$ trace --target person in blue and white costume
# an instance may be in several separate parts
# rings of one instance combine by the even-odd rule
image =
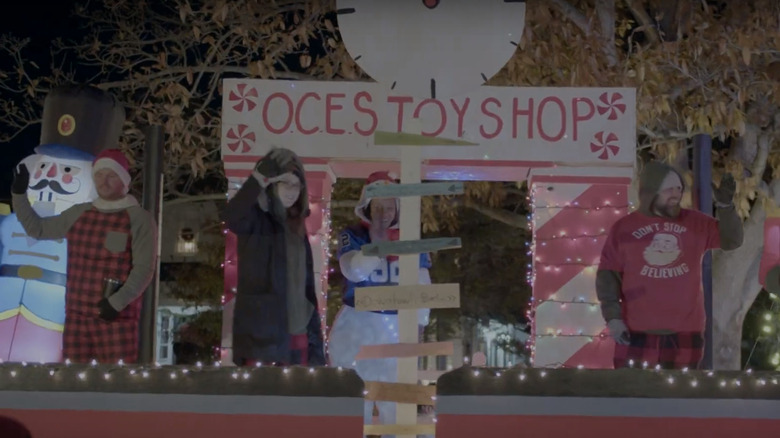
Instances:
[[[363,381],[397,382],[397,359],[385,359],[355,360],[362,345],[394,344],[399,342],[397,311],[358,311],[354,309],[355,287],[398,285],[399,271],[397,256],[381,257],[363,255],[360,248],[366,244],[398,239],[399,201],[395,198],[370,199],[366,194],[366,186],[398,183],[386,172],[375,172],[369,176],[355,211],[361,222],[346,228],[340,233],[338,256],[341,272],[346,281],[343,296],[343,305],[335,319],[329,335],[329,355],[331,365],[355,369]],[[395,402],[377,402],[380,422],[384,424],[395,424]],[[432,265],[430,253],[420,254],[419,284],[431,284],[429,269]],[[419,309],[418,322],[420,329],[428,324],[430,309]],[[366,402],[364,414],[365,424],[371,424],[374,402]]]

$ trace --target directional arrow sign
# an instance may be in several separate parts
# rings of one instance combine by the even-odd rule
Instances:
[[[374,185],[366,187],[366,193],[369,198],[389,198],[415,196],[454,195],[464,193],[464,186],[463,182],[438,182],[434,183],[404,184],[388,184]]]
[[[387,241],[363,245],[361,248],[363,254],[366,255],[382,257],[390,255],[418,254],[447,249],[455,249],[461,247],[461,239],[456,237],[449,237],[445,238],[434,238],[409,241]]]

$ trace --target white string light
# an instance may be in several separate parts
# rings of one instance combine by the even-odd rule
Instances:
[[[600,342],[606,338],[603,325],[596,327],[548,327],[541,329],[536,324],[536,312],[539,306],[557,303],[559,311],[568,311],[570,305],[575,313],[584,308],[577,305],[586,305],[589,312],[598,312],[601,306],[595,295],[557,298],[554,291],[547,292],[536,288],[538,274],[549,276],[564,272],[571,272],[572,267],[580,268],[584,274],[593,278],[593,285],[599,263],[600,255],[587,258],[572,256],[575,252],[564,249],[563,245],[597,244],[607,238],[609,229],[605,224],[613,222],[612,216],[603,216],[611,212],[618,216],[627,214],[634,209],[633,202],[623,203],[607,199],[597,204],[576,201],[558,202],[550,202],[540,197],[540,193],[552,192],[556,187],[549,184],[530,184],[527,200],[531,211],[527,217],[528,227],[533,237],[528,247],[527,255],[531,261],[527,266],[527,281],[533,290],[526,315],[531,325],[531,334],[526,345],[530,351],[531,363],[535,364],[536,340],[547,338],[580,338],[590,342]],[[598,212],[601,216],[591,218],[597,220],[604,219],[593,231],[576,228],[545,231],[536,228],[536,218],[548,219],[564,211],[577,211],[577,215]],[[553,245],[560,249],[553,251],[540,249]],[[620,197],[622,192],[616,191],[615,196]]]
[[[713,371],[696,371],[670,370],[657,367],[648,368],[645,361],[645,369],[633,368],[637,373],[649,373],[653,375],[660,375],[662,382],[669,386],[687,385],[693,388],[699,388],[703,386],[700,377],[704,375],[711,376],[718,376]],[[758,388],[768,387],[770,385],[777,386],[779,382],[777,378],[767,379],[766,372],[761,376],[757,376],[753,379],[746,373],[740,378],[722,378],[716,381],[715,388],[727,390],[740,388],[746,384],[751,383]],[[530,376],[527,371],[504,370],[485,368],[475,368],[470,371],[472,378],[482,378],[491,377],[495,378],[516,379],[521,382],[528,381]],[[565,368],[559,364],[548,370],[542,367],[537,374],[539,380],[555,379],[556,369],[567,371],[565,375],[568,380],[571,375],[567,372],[572,368]],[[575,370],[580,371],[586,368],[582,365],[578,365]],[[727,375],[734,375],[729,371],[723,371]],[[637,374],[635,378],[641,378],[644,374]]]
[[[48,370],[47,374],[53,379],[62,383],[61,375],[73,377],[75,381],[88,383],[92,378],[100,378],[108,384],[115,381],[114,376],[123,372],[132,377],[140,375],[145,379],[149,379],[154,372],[156,382],[162,377],[172,383],[180,381],[184,383],[204,372],[212,373],[221,369],[217,367],[206,369],[202,368],[194,375],[189,368],[176,366],[152,367],[133,365],[115,368],[79,366],[71,372],[71,368],[64,368],[48,365],[20,366],[20,364],[5,364],[1,368],[10,368],[7,373],[13,378],[24,378],[20,371],[33,372],[37,369]],[[691,388],[712,387],[728,390],[732,390],[747,386],[756,390],[769,387],[776,387],[778,383],[777,374],[761,373],[757,375],[751,371],[735,378],[733,372],[726,371],[719,375],[715,371],[667,370],[655,365],[648,369],[648,365],[645,361],[642,368],[634,368],[638,378],[648,374],[656,375],[662,378],[659,382],[670,386],[685,385]],[[473,378],[493,378],[516,379],[520,382],[532,381],[534,376],[539,380],[548,380],[557,378],[557,368],[568,372],[568,369],[557,366],[550,369],[543,368],[529,374],[528,370],[507,370],[484,368],[475,368],[470,371]],[[294,376],[293,368],[287,367],[281,368],[273,365],[262,367],[262,370],[252,367],[235,368],[223,374],[229,380],[249,382],[253,372],[267,371],[272,369],[285,375]],[[333,368],[310,368],[302,368],[303,372],[316,375],[321,370],[332,370]],[[702,385],[701,376],[716,377],[712,384]],[[586,367],[578,364],[575,371],[580,372]],[[437,397],[433,395],[432,400],[436,401]],[[343,372],[341,367],[335,369]]]

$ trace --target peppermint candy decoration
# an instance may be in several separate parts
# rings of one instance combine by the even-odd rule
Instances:
[[[257,90],[252,87],[247,87],[246,83],[241,83],[236,86],[236,90],[231,90],[228,97],[230,102],[235,102],[233,109],[239,112],[250,111],[254,109],[257,105],[256,101],[259,96]]]
[[[607,92],[603,92],[599,98],[598,111],[601,116],[608,114],[607,119],[610,120],[615,120],[626,111],[626,105],[623,101],[623,96],[619,93],[614,93],[610,96]]]
[[[235,128],[230,128],[225,136],[231,140],[227,144],[230,149],[234,152],[239,152],[239,148],[241,153],[246,153],[250,151],[256,140],[256,136],[254,132],[250,131],[248,126],[244,124],[240,124]]]
[[[619,140],[616,134],[609,132],[600,131],[594,135],[594,141],[590,143],[590,150],[601,160],[608,160],[618,154],[620,147],[615,143]]]

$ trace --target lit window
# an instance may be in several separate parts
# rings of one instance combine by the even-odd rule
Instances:
[[[197,254],[198,250],[197,239],[197,234],[190,228],[184,228],[180,230],[178,235],[176,252],[180,255],[188,256]]]

